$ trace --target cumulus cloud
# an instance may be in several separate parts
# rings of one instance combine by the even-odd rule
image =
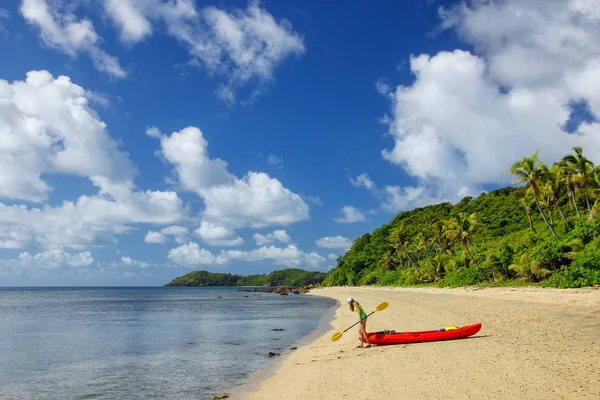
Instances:
[[[159,232],[152,231],[148,231],[144,239],[145,243],[164,244],[167,240],[166,236]]]
[[[261,233],[256,233],[252,236],[257,246],[262,246],[273,243],[273,242],[278,241],[282,243],[291,243],[291,238],[285,230],[276,230],[263,236]]]
[[[553,162],[565,155],[572,146],[582,146],[591,160],[600,161],[600,125],[596,122],[580,124],[573,135],[562,129],[572,112],[570,104],[583,100],[597,119],[600,114],[600,28],[597,10],[582,0],[538,2],[534,1],[508,0],[501,2],[463,2],[454,7],[440,10],[443,28],[457,30],[462,39],[475,47],[477,54],[462,50],[442,51],[432,56],[425,54],[411,57],[410,68],[416,79],[412,85],[397,87],[392,93],[392,115],[388,118],[394,146],[381,152],[385,160],[401,166],[418,183],[410,188],[386,187],[388,208],[395,211],[419,198],[433,201],[456,200],[466,194],[478,194],[482,184],[507,184],[511,178],[504,173],[513,162],[539,149],[542,160]]]
[[[127,256],[124,256],[120,258],[122,263],[123,264],[127,266],[137,266],[143,268],[150,266],[147,262],[139,261]]]
[[[95,30],[92,22],[86,18],[79,19],[73,14],[69,12],[62,12],[59,8],[60,2],[53,2],[51,6],[44,0],[23,0],[19,10],[27,22],[39,28],[42,41],[47,46],[58,50],[74,58],[81,53],[87,53],[96,68],[112,77],[119,78],[124,78],[128,74],[120,65],[118,59],[104,52],[98,45],[101,39]]]
[[[13,260],[16,267],[30,268],[55,269],[69,266],[70,267],[84,267],[93,263],[94,259],[89,251],[77,253],[68,253],[61,247],[56,247],[33,255],[27,252],[20,253],[17,260]]]
[[[202,221],[199,228],[194,232],[206,243],[213,246],[238,246],[244,244],[244,240],[236,234],[234,230],[223,226],[205,221]]]
[[[277,265],[293,268],[304,267],[308,267],[315,268],[321,266],[326,262],[325,258],[315,252],[307,253],[300,250],[294,245],[289,245],[283,248],[271,245],[258,248],[248,252],[246,251],[231,250],[226,253],[229,259],[251,262],[264,261],[272,261]]]
[[[332,249],[341,249],[345,250],[349,249],[352,245],[352,241],[350,239],[340,236],[336,236],[334,237],[324,237],[319,239],[315,242],[318,247]]]
[[[169,259],[177,264],[189,266],[206,265],[218,266],[230,263],[231,261],[256,262],[270,261],[279,266],[292,267],[318,268],[325,265],[326,259],[317,253],[313,252],[307,253],[302,251],[295,246],[290,244],[285,247],[269,246],[263,246],[250,251],[234,250],[221,250],[219,254],[214,254],[208,250],[201,248],[197,243],[191,242],[169,251]]]
[[[343,206],[341,210],[341,216],[334,218],[334,221],[340,223],[353,223],[365,221],[365,215],[361,211],[356,208],[352,206]]]
[[[161,229],[160,233],[161,233],[166,236],[172,236],[177,243],[184,243],[187,235],[189,231],[189,228],[181,226],[176,225],[172,225]]]
[[[0,168],[3,172],[0,176],[0,197],[36,201],[45,200],[51,188],[40,176],[44,173],[63,173],[84,176],[100,175],[115,181],[129,181],[137,171],[126,154],[120,151],[116,142],[108,135],[105,125],[88,105],[85,89],[71,82],[67,76],[54,77],[46,71],[32,71],[27,73],[27,80],[10,83],[0,79],[0,136],[3,144],[0,148]]]
[[[46,248],[64,247],[79,247],[98,244],[112,244],[116,242],[116,235],[130,231],[128,224],[139,223],[169,224],[184,218],[186,213],[180,198],[173,191],[137,191],[132,181],[137,171],[127,155],[108,134],[105,124],[89,106],[85,90],[64,76],[54,77],[46,71],[30,71],[25,81],[8,82],[0,79],[0,179],[0,199],[18,201],[45,202],[53,187],[43,178],[59,173],[88,179],[98,191],[96,195],[82,195],[75,201],[65,201],[56,206],[29,207],[24,205],[0,203],[0,248],[20,248],[30,245],[40,245]]]
[[[195,242],[189,242],[188,244],[184,244],[169,251],[168,258],[177,264],[188,266],[207,265],[222,265],[227,263],[227,258],[220,256],[214,256],[210,251],[203,249]]]
[[[208,152],[208,144],[200,130],[195,127],[188,127],[169,136],[163,135],[161,139],[161,153],[165,160],[174,165],[178,180],[183,189],[196,192],[204,201],[203,220],[213,224],[233,228],[249,227],[258,228],[274,225],[288,225],[309,218],[309,209],[301,197],[283,186],[279,181],[264,173],[250,171],[243,177],[239,179],[228,171],[226,162],[218,158],[210,158]]]
[[[274,79],[274,71],[278,65],[291,56],[304,54],[305,49],[304,42],[300,35],[293,30],[290,22],[284,19],[278,21],[256,1],[250,1],[245,9],[233,8],[228,11],[211,5],[198,10],[191,1],[166,2],[159,0],[105,0],[104,5],[107,13],[121,33],[121,39],[130,45],[152,34],[152,23],[162,22],[166,25],[168,33],[186,46],[194,64],[203,66],[210,75],[222,75],[225,81],[217,88],[217,96],[230,105],[236,102],[237,90],[252,80],[259,86],[252,91],[251,100],[262,92],[261,87]]]

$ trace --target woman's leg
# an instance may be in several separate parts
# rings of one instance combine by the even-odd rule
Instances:
[[[364,337],[365,341],[367,342],[367,346],[365,347],[371,347],[370,341],[366,331],[366,321],[362,320],[360,324],[360,329],[362,337]]]

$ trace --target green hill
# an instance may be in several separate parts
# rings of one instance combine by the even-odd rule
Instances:
[[[269,274],[251,275],[247,276],[235,275],[228,273],[213,273],[205,271],[195,271],[177,278],[164,286],[300,286],[321,283],[327,274],[320,272],[305,271],[300,269],[291,268],[272,272]]]
[[[476,198],[466,197],[457,204],[443,203],[400,213],[388,223],[354,240],[351,249],[338,259],[337,266],[329,272],[323,284],[327,286],[350,285],[409,285],[428,283],[451,287],[490,282],[529,282],[558,287],[581,287],[600,283],[600,167],[596,167],[582,155],[582,148],[574,148],[575,155],[568,155],[550,167],[539,161],[537,153],[514,164],[508,171],[516,177],[514,183],[523,183],[522,187],[501,189],[482,194]]]

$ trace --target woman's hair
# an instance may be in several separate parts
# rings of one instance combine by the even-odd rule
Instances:
[[[354,301],[353,300],[350,304],[350,309],[353,313],[354,311],[354,304],[353,306]]]

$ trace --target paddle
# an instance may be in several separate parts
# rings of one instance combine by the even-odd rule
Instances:
[[[332,341],[336,341],[340,339],[344,333],[362,321],[362,318],[361,321],[359,321],[355,323],[344,331],[335,333],[331,338]],[[374,311],[367,315],[367,317],[371,315],[377,311],[381,311],[387,308],[388,307],[388,303],[386,302],[382,302],[376,307]]]

